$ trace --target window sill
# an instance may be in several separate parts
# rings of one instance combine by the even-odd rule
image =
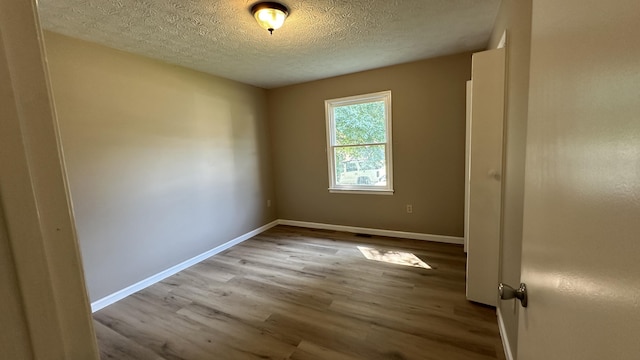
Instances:
[[[393,195],[394,191],[395,190],[383,189],[354,189],[332,188],[328,188],[329,192],[331,193],[354,194],[358,194],[381,195]]]

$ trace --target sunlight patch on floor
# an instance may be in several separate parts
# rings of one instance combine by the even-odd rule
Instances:
[[[427,269],[433,269],[430,265],[420,259],[415,255],[408,252],[394,251],[382,250],[368,247],[358,246],[358,248],[365,257],[370,260],[385,262],[395,264],[422,268]]]

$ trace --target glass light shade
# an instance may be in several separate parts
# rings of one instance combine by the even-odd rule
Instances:
[[[283,24],[287,16],[287,14],[281,10],[272,8],[263,8],[256,11],[254,15],[256,20],[261,27],[272,32],[272,31],[280,28]]]

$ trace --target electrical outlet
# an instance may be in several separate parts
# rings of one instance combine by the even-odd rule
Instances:
[[[413,208],[411,204],[407,204],[406,207],[406,212],[410,214],[413,212]]]
[[[271,199],[267,200],[267,207],[271,207],[271,200],[269,200]]]

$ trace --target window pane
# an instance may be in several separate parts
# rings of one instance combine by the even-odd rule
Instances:
[[[351,145],[371,143],[380,143],[386,141],[385,126],[385,106],[384,101],[377,101],[367,103],[334,107],[335,134],[335,145]]]
[[[354,146],[338,147],[334,148],[335,158],[335,163],[336,185],[361,185],[386,186],[385,149],[385,145],[371,145],[369,146]]]
[[[391,121],[391,91],[382,91],[376,93],[364,94],[335,99],[325,100],[327,132],[327,152],[330,177],[329,192],[351,192],[356,193],[360,191],[364,194],[393,194],[393,172],[391,158]]]

